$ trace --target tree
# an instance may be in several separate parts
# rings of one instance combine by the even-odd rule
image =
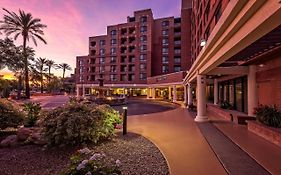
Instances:
[[[19,11],[19,15],[14,12],[8,11],[7,9],[3,8],[3,10],[8,14],[4,14],[3,20],[0,21],[0,31],[2,31],[8,36],[9,36],[14,33],[14,37],[15,41],[17,39],[19,35],[21,35],[23,39],[23,51],[24,61],[25,83],[25,88],[26,98],[30,98],[29,76],[29,70],[28,66],[29,66],[27,51],[27,42],[31,39],[32,39],[36,47],[37,43],[36,39],[38,39],[44,43],[47,44],[46,40],[41,36],[44,35],[43,29],[47,27],[47,26],[41,23],[41,19],[37,18],[33,18],[32,14],[30,13],[25,13],[24,11],[20,10]]]
[[[72,70],[70,66],[71,65],[69,65],[66,63],[61,63],[63,64],[59,64],[57,67],[58,69],[62,69],[63,71],[62,78],[64,82],[65,74],[66,70]]]
[[[51,74],[51,68],[55,68],[56,65],[54,61],[52,60],[47,60],[47,63],[46,64],[48,68],[48,82],[50,82]]]
[[[44,88],[43,84],[44,86],[44,75],[45,75],[44,73],[47,69],[45,67],[47,63],[48,60],[45,58],[40,58],[42,57],[38,58],[37,58],[35,62],[35,67],[37,70],[39,74],[40,84],[41,93],[43,93]]]

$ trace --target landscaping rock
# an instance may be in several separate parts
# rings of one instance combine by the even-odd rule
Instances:
[[[18,145],[18,142],[17,135],[11,135],[5,138],[5,139],[1,141],[0,146],[3,147],[14,146]]]
[[[17,134],[18,140],[23,141],[27,140],[30,136],[33,131],[33,129],[31,128],[21,127],[20,129],[19,127]]]
[[[45,145],[47,143],[40,131],[36,131],[38,132],[33,132],[32,135],[27,139],[32,143],[38,145]]]

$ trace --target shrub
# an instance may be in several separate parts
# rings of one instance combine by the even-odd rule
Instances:
[[[27,113],[27,117],[24,119],[26,119],[25,122],[25,127],[33,127],[38,119],[39,115],[41,111],[41,107],[39,103],[28,102],[30,103],[25,103],[23,106],[23,110]]]
[[[220,107],[223,109],[232,109],[233,108],[231,104],[227,101],[223,101],[220,103]]]
[[[74,145],[90,143],[96,143],[100,140],[109,138],[114,135],[114,127],[115,123],[120,121],[118,112],[117,112],[110,107],[105,105],[99,106],[92,104],[86,104],[82,103],[72,102],[65,106],[57,108],[44,114],[43,118],[41,123],[43,127],[44,134],[48,142],[48,145],[60,145],[67,144]]]
[[[255,113],[258,121],[266,125],[273,127],[281,127],[281,113],[280,109],[276,106],[261,105],[255,109]]]
[[[114,175],[112,174],[118,175],[122,173],[119,169],[119,168],[121,164],[120,160],[113,161],[115,160],[108,158],[107,158],[105,154],[99,153],[95,153],[88,149],[89,148],[85,148],[81,150],[78,150],[76,154],[74,154],[71,158],[71,164],[68,169],[68,170],[62,173],[64,175],[78,175],[82,174],[89,175]]]
[[[10,127],[17,127],[22,123],[24,115],[23,117],[23,115],[19,109],[16,104],[14,104],[8,100],[2,99],[0,99],[0,129],[4,129]]]

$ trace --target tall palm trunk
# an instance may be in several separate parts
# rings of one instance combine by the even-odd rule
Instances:
[[[65,71],[66,71],[64,67],[63,72],[63,78],[62,76],[63,86],[64,84]]]
[[[24,57],[25,71],[25,92],[26,98],[30,99],[28,98],[30,98],[30,92],[29,81],[29,77],[28,62],[28,56],[26,52],[26,44],[27,36],[25,35],[23,35],[23,53]]]
[[[43,86],[43,74],[41,69],[41,73],[40,77],[41,75],[40,80],[41,92],[42,94],[44,89]]]

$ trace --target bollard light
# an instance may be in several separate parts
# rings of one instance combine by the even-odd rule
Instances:
[[[126,135],[127,133],[127,108],[128,110],[127,106],[124,106],[123,109],[124,110],[123,115],[123,135]]]

